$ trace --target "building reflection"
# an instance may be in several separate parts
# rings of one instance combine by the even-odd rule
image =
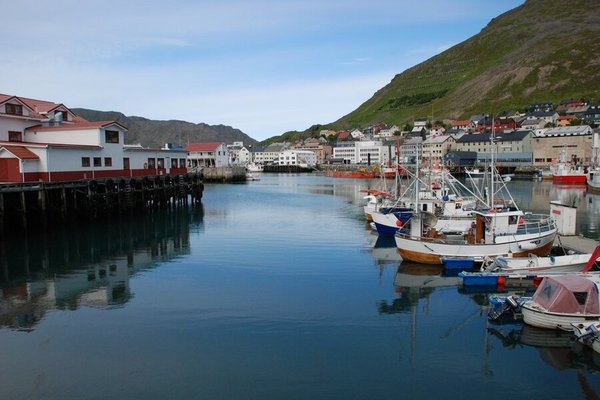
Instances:
[[[0,260],[2,273],[0,277],[0,327],[19,330],[32,330],[44,317],[50,309],[74,310],[82,307],[108,308],[121,307],[133,296],[130,289],[130,277],[134,274],[154,267],[160,262],[189,253],[190,249],[189,241],[190,231],[202,225],[203,207],[199,205],[193,208],[156,212],[142,217],[120,218],[93,225],[72,227],[49,232],[32,233],[0,244]]]

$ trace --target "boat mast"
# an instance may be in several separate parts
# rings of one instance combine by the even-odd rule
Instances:
[[[494,207],[494,195],[495,187],[494,189],[495,171],[495,162],[494,157],[495,149],[494,136],[495,132],[494,127],[494,117],[492,113],[492,124],[490,140],[491,144],[490,159],[490,172],[489,189],[489,207],[492,208]]]

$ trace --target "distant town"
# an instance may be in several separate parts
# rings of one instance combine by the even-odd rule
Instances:
[[[541,169],[559,161],[581,166],[598,165],[598,157],[593,148],[593,137],[600,135],[600,104],[581,100],[566,100],[557,105],[549,102],[529,104],[524,112],[511,111],[493,115],[476,115],[464,120],[439,120],[417,119],[401,128],[395,125],[380,124],[343,131],[322,130],[314,137],[294,142],[275,143],[263,148],[238,142],[228,143],[223,142],[191,143],[184,147],[168,144],[158,149],[146,148],[138,144],[124,144],[127,128],[115,121],[88,121],[77,115],[63,104],[8,95],[0,94],[0,182],[26,182],[149,176],[188,173],[214,167],[262,165],[317,167],[323,165],[346,165],[369,166],[415,163],[417,156],[422,166],[468,167],[487,163],[493,149],[498,167]]]

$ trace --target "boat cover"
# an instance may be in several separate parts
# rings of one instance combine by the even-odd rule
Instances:
[[[554,277],[545,277],[536,291],[532,299],[547,310],[548,312],[565,313],[600,314],[600,303],[597,285],[591,280],[578,275],[565,275]]]

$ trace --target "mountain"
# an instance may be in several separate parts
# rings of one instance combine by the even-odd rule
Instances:
[[[493,19],[481,32],[465,41],[395,76],[390,83],[378,91],[357,109],[328,126],[335,129],[349,129],[381,122],[403,126],[417,118],[439,119],[446,118],[461,119],[476,114],[495,114],[502,111],[519,110],[534,102],[551,101],[557,104],[566,99],[583,98],[600,101],[600,22],[600,0],[527,0],[524,4]]]
[[[97,121],[114,120],[128,128],[125,138],[127,144],[139,143],[146,147],[157,148],[163,147],[167,142],[185,147],[188,143],[221,141],[229,144],[235,141],[241,141],[246,145],[257,145],[257,141],[238,129],[223,125],[210,125],[202,123],[196,124],[188,122],[175,120],[164,121],[154,120],[133,116],[126,116],[120,112],[108,111],[99,111],[73,107],[72,111],[78,115],[90,121]]]

